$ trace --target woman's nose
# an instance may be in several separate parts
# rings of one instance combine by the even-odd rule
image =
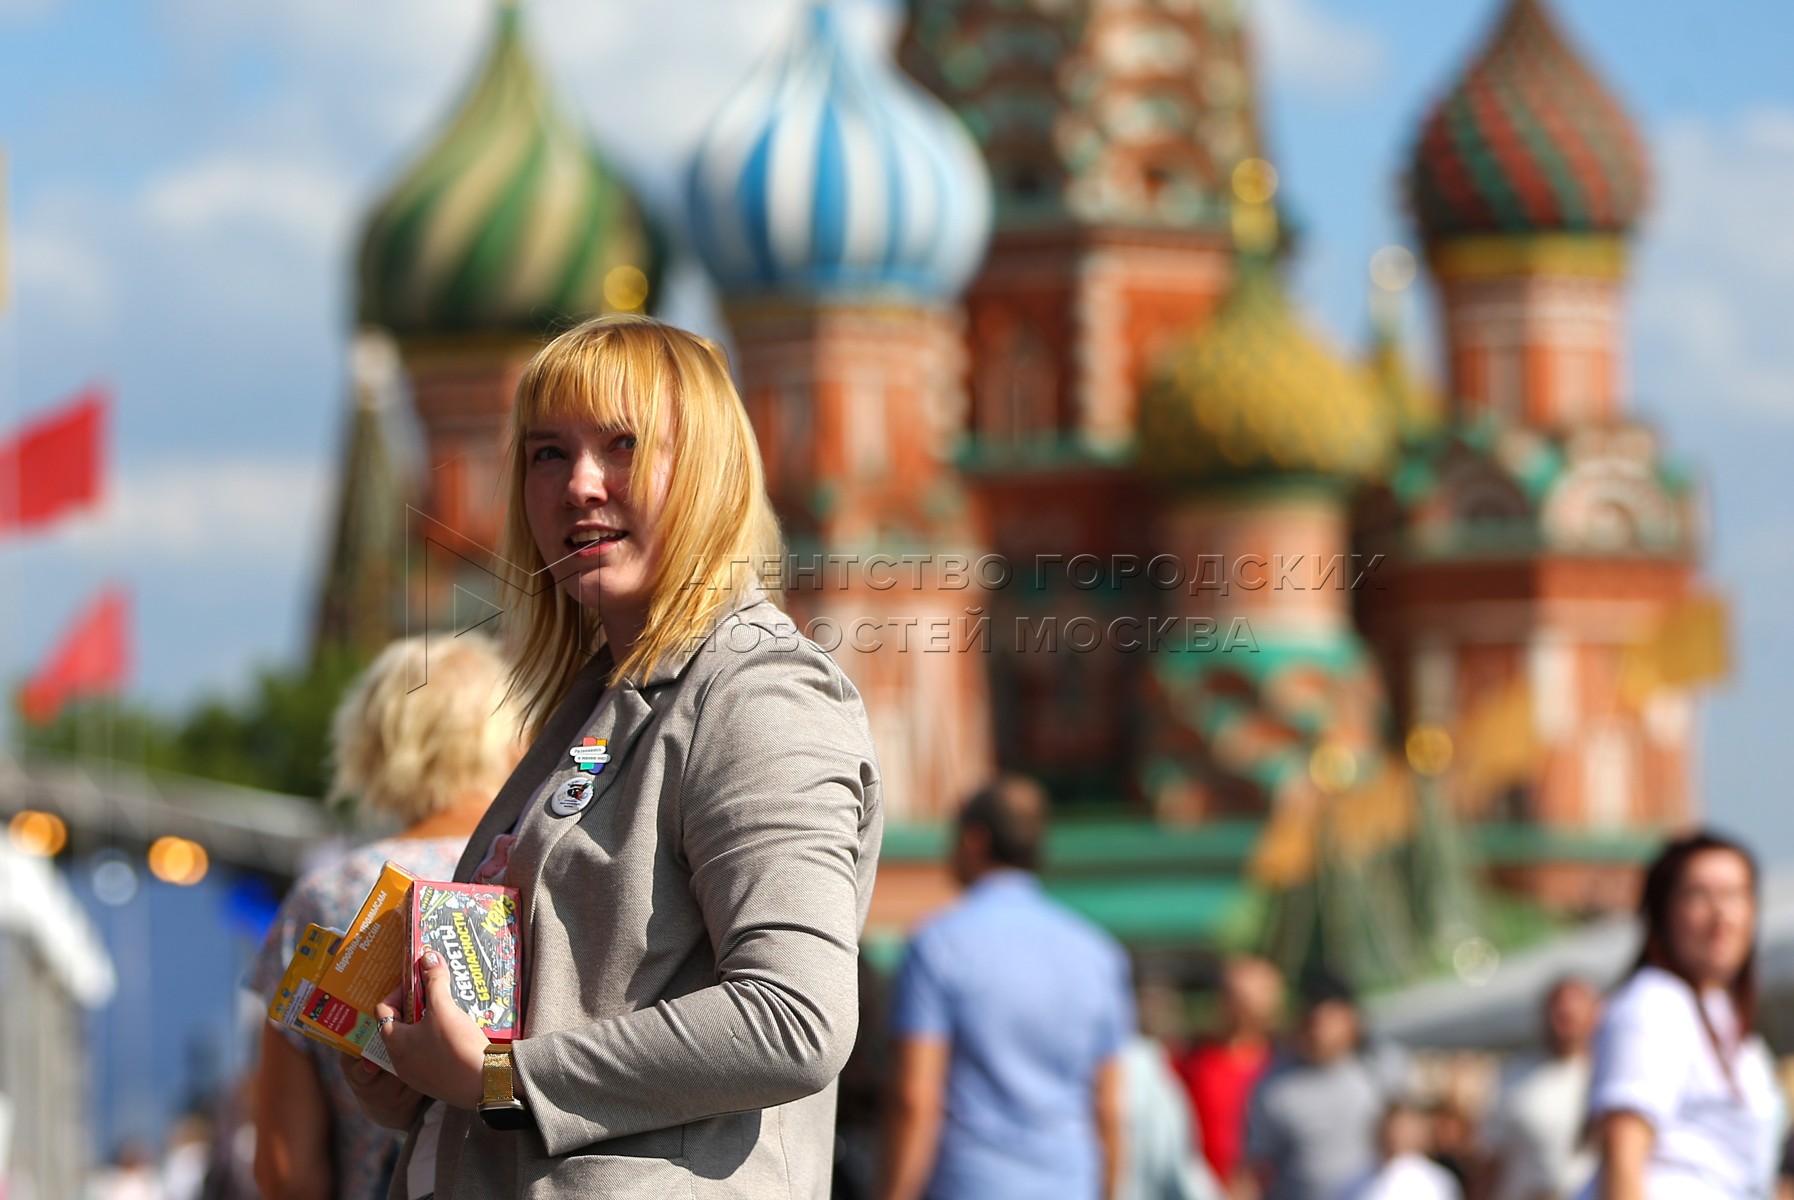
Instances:
[[[603,504],[608,498],[608,494],[603,467],[595,455],[582,453],[575,457],[569,478],[566,496],[567,503],[574,507],[583,507],[592,504]]]

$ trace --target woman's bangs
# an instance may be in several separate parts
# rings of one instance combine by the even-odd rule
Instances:
[[[661,388],[655,355],[619,336],[614,328],[603,338],[585,339],[557,351],[554,346],[538,360],[520,392],[515,420],[520,431],[545,422],[567,421],[592,424],[604,429],[627,429],[641,433],[652,413],[653,400]]]

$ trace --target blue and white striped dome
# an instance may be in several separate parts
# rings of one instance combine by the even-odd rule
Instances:
[[[887,56],[862,50],[845,29],[833,2],[811,4],[791,45],[762,65],[716,116],[701,142],[688,179],[690,210],[696,247],[723,290],[730,294],[779,293],[831,298],[898,291],[934,300],[956,297],[980,265],[991,228],[991,192],[988,174],[976,146],[951,111],[899,71]]]

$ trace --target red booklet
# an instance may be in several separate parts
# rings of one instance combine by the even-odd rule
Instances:
[[[492,1042],[507,1042],[516,1038],[520,1003],[518,892],[511,888],[419,880],[410,891],[410,949],[412,969],[404,974],[404,1008],[406,1020],[413,1023],[422,1016],[424,1001],[421,975],[415,964],[426,950],[436,950],[448,967],[450,989],[458,1006],[468,1012]]]

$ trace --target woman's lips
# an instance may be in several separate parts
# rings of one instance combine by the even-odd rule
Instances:
[[[567,539],[567,543],[572,550],[574,557],[587,558],[599,557],[613,550],[629,537],[626,532],[619,531],[618,535],[580,545],[573,543],[571,539]]]

